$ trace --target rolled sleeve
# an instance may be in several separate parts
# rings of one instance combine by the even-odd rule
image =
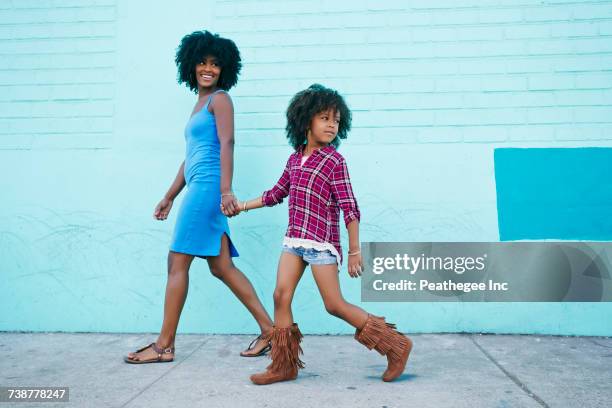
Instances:
[[[271,189],[266,191],[262,194],[262,201],[265,206],[273,206],[282,203],[284,198],[289,194],[290,184],[290,162],[291,158],[289,158],[282,174],[275,186]]]
[[[333,169],[331,185],[333,194],[339,206],[342,210],[346,227],[351,222],[355,220],[360,221],[361,214],[351,186],[348,170],[345,160],[341,160]]]

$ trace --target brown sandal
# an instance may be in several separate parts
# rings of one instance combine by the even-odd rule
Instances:
[[[270,334],[266,336],[262,334],[255,338],[249,345],[246,351],[249,351],[253,349],[258,340],[262,339],[264,340],[268,340],[268,343],[262,350],[255,354],[245,354],[241,351],[240,356],[245,357],[256,357],[264,355],[270,351],[271,350],[270,335]]]
[[[175,358],[167,359],[162,359],[163,354],[173,354],[175,350],[175,347],[162,348],[158,347],[155,342],[154,342],[136,351],[135,353],[141,352],[149,348],[151,348],[157,353],[157,357],[145,360],[135,359],[128,356],[124,357],[124,361],[127,363],[134,364],[159,363],[172,362]]]

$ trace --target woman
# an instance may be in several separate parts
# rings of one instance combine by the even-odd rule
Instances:
[[[154,219],[163,220],[167,218],[176,197],[187,184],[187,191],[179,213],[168,257],[168,273],[162,329],[156,341],[125,357],[125,362],[137,364],[173,361],[175,337],[180,316],[188,291],[188,272],[194,257],[205,258],[213,275],[225,283],[251,313],[259,325],[261,333],[241,355],[247,357],[265,354],[270,348],[267,336],[272,330],[272,322],[257,296],[250,282],[242,272],[233,265],[231,258],[239,255],[231,240],[226,216],[221,212],[220,202],[230,216],[237,212],[237,202],[232,192],[234,130],[232,101],[227,91],[236,84],[241,66],[239,51],[233,41],[205,31],[198,31],[184,37],[177,51],[175,61],[178,68],[178,82],[186,84],[198,97],[190,119],[185,129],[186,147],[186,157],[168,191],[154,210]]]

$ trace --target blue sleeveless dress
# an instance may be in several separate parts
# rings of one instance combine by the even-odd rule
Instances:
[[[170,251],[188,254],[200,257],[215,256],[220,254],[222,234],[227,234],[231,256],[236,257],[238,253],[230,239],[227,218],[221,211],[220,206],[221,199],[220,184],[221,173],[220,156],[220,145],[217,133],[215,118],[208,108],[213,95],[221,91],[217,91],[210,95],[204,107],[190,118],[185,128],[186,152],[184,175],[187,187],[187,192],[182,202],[175,227],[172,242],[170,246]]]

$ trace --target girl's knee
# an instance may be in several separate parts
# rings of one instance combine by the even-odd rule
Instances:
[[[290,293],[286,290],[280,288],[276,288],[274,291],[273,296],[275,308],[280,308],[288,306],[290,303]]]
[[[332,315],[337,317],[341,317],[342,316],[345,309],[346,303],[347,302],[341,301],[331,301],[329,302],[325,302],[325,307],[327,312]]]

